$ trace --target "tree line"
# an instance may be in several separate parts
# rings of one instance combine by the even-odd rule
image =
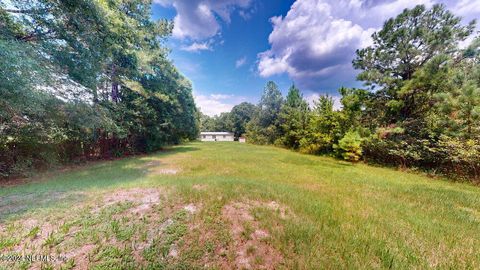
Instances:
[[[299,89],[292,84],[285,99],[274,82],[268,82],[258,105],[243,103],[234,107],[231,112],[213,118],[201,116],[201,130],[234,130],[236,137],[245,133],[249,142],[257,144],[271,144],[297,150],[305,153],[334,155],[349,161],[364,161],[396,166],[422,169],[431,173],[479,180],[480,173],[480,37],[474,38],[475,20],[463,26],[460,19],[442,5],[434,5],[430,10],[421,4],[411,9],[406,9],[399,15],[386,21],[382,29],[372,35],[373,41],[371,46],[357,50],[353,66],[360,71],[357,79],[365,83],[362,89],[341,87],[339,90],[341,109],[335,110],[333,96],[323,95],[310,107],[303,97]]]
[[[20,176],[34,169],[53,165],[153,151],[167,144],[174,144],[196,137],[198,132],[198,113],[192,95],[192,84],[179,73],[168,57],[169,50],[163,43],[172,31],[172,22],[164,20],[151,21],[151,0],[119,0],[67,1],[33,0],[29,1],[11,1],[9,5],[0,3],[0,177]]]

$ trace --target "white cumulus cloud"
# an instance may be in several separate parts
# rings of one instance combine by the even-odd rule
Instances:
[[[273,29],[269,36],[270,49],[257,55],[257,70],[260,76],[267,77],[278,74],[287,74],[302,88],[312,91],[332,92],[341,85],[356,85],[355,76],[358,72],[353,69],[351,62],[355,56],[355,50],[372,44],[371,34],[381,28],[385,20],[398,14],[405,8],[411,8],[418,4],[423,4],[429,7],[436,3],[441,2],[458,15],[467,17],[474,13],[479,16],[477,11],[480,7],[478,0],[445,1],[433,0],[419,0],[415,1],[405,0],[296,0],[285,16],[275,16],[270,19]]]
[[[236,105],[247,100],[243,97],[233,95],[221,94],[213,94],[207,95],[201,94],[194,92],[194,97],[196,105],[199,107],[201,112],[207,115],[212,116],[218,115],[224,112],[229,112]]]
[[[212,37],[219,33],[221,27],[219,23],[219,19],[223,20],[224,22],[229,23],[231,14],[237,9],[245,12],[249,7],[252,0],[190,0],[186,1],[182,0],[154,0],[154,2],[163,6],[173,6],[177,13],[174,19],[174,23],[173,36],[179,39],[183,39],[188,38],[194,40],[200,40]]]

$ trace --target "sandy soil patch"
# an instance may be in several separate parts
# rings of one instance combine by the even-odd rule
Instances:
[[[105,196],[102,204],[98,205],[93,209],[92,213],[98,213],[102,209],[108,206],[119,203],[126,202],[133,202],[136,206],[128,210],[130,211],[128,212],[139,215],[142,215],[149,211],[152,207],[159,204],[160,198],[162,194],[159,189],[151,188],[135,188],[131,189],[123,190],[118,190],[112,193]]]
[[[224,206],[222,210],[222,214],[230,223],[230,230],[234,241],[233,246],[235,250],[235,269],[275,269],[278,264],[282,262],[283,259],[281,253],[275,249],[265,241],[270,235],[267,230],[260,228],[259,222],[255,220],[250,211],[259,203],[250,203],[236,202]],[[275,204],[271,204],[272,210],[280,209],[280,206]]]
[[[261,204],[255,204],[258,206],[264,206],[273,211],[277,212],[283,220],[293,215],[293,212],[289,210],[286,206],[282,205],[275,201],[272,201],[267,203]]]
[[[88,244],[78,248],[77,248],[64,255],[65,257],[69,259],[73,259],[75,262],[75,267],[74,269],[84,270],[88,269],[88,264],[89,266],[91,252],[93,251],[96,246],[93,244]]]
[[[195,190],[197,190],[202,191],[207,189],[208,187],[207,185],[201,184],[196,184],[191,187]]]
[[[189,204],[183,207],[185,208],[182,208],[188,212],[188,213],[193,214],[198,210],[196,205],[192,203],[190,204]]]

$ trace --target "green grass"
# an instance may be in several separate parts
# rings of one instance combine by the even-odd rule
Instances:
[[[18,252],[19,247],[37,246],[28,250],[37,254],[64,254],[88,246],[81,263],[78,256],[63,263],[43,263],[43,267],[67,268],[86,262],[91,269],[163,269],[222,269],[228,267],[238,267],[238,252],[241,248],[249,259],[251,270],[273,263],[276,269],[367,269],[378,268],[411,269],[439,268],[480,269],[480,188],[472,185],[429,178],[422,175],[360,164],[352,164],[329,158],[301,154],[278,148],[235,143],[190,143],[151,155],[95,164],[70,171],[45,174],[24,185],[0,189],[0,255]],[[104,198],[120,190],[127,190],[132,188],[145,189],[157,188],[162,192],[159,203],[150,207],[145,215],[131,214],[138,202],[119,201],[106,205]],[[244,205],[243,211],[253,219],[237,217],[240,228],[238,238],[234,231],[232,218],[225,214],[226,207],[235,203]],[[31,265],[0,261],[0,269],[22,268]],[[262,253],[262,249],[279,254],[274,262]],[[266,231],[269,235],[263,238],[254,236],[256,230]],[[178,174],[163,174],[161,169],[176,169]],[[194,204],[197,209],[191,213],[184,206]],[[268,206],[273,200],[278,207],[274,209]],[[33,219],[35,224],[27,226],[25,221]],[[45,223],[52,227],[48,234]]]

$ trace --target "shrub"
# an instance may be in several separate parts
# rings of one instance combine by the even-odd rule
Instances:
[[[443,174],[459,176],[463,178],[472,178],[478,180],[480,177],[480,139],[467,139],[467,140],[441,135],[435,152],[442,156],[444,161],[442,168],[447,169]]]
[[[361,148],[362,141],[361,137],[357,131],[348,131],[342,139],[339,140],[338,144],[334,145],[335,152],[343,157],[343,159],[353,162],[359,161],[362,155],[362,146]]]

